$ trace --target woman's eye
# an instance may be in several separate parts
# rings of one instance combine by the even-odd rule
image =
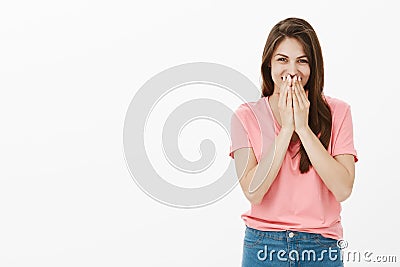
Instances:
[[[278,58],[278,61],[284,61],[282,62],[286,61],[286,58]]]
[[[304,59],[300,59],[299,62],[302,63],[308,63],[308,61]]]

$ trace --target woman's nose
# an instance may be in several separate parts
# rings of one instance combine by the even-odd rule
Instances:
[[[288,67],[287,72],[290,76],[291,74],[292,79],[297,73],[297,69],[295,64],[289,64]]]

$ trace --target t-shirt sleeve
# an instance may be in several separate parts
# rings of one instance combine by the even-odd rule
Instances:
[[[343,118],[336,134],[336,138],[335,143],[332,149],[332,156],[334,156],[342,154],[352,154],[356,163],[358,160],[357,152],[355,148],[354,149],[353,132],[353,126],[351,113],[351,109],[349,105],[346,105],[345,110],[345,112]]]
[[[231,125],[230,129],[231,139],[230,151],[229,156],[233,157],[234,159],[234,151],[240,148],[247,147],[252,147],[251,143],[248,136],[245,125],[245,120],[243,114],[245,110],[239,107],[232,116],[231,119]]]

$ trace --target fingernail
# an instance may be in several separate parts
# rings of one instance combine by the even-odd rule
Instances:
[[[286,79],[285,75],[283,78],[283,81],[287,80]]]

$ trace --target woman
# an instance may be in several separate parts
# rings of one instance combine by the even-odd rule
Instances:
[[[346,102],[323,95],[324,78],[323,57],[317,36],[311,25],[303,19],[295,18],[288,18],[276,24],[272,29],[267,39],[263,54],[261,70],[263,80],[261,97],[258,101],[241,104],[232,117],[231,132],[232,143],[230,156],[234,159],[237,172],[243,192],[251,204],[251,209],[241,216],[246,225],[243,252],[242,266],[344,266],[338,242],[343,236],[340,213],[341,209],[340,203],[349,197],[352,190],[355,174],[355,163],[358,159],[353,143],[353,131],[350,107]]]

